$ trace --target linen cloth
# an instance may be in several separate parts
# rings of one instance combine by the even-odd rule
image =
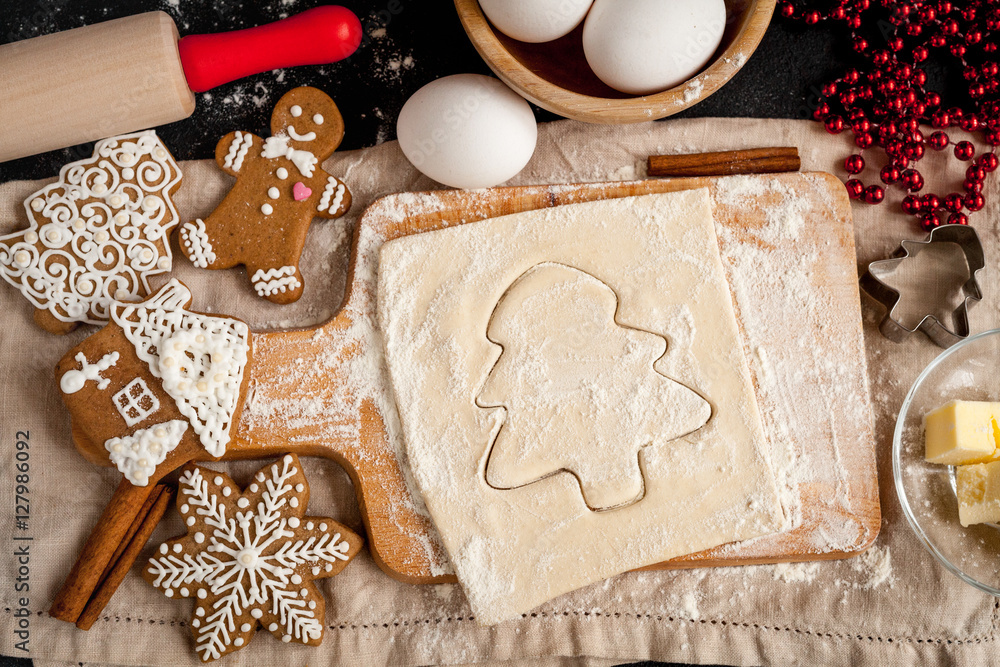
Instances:
[[[393,665],[499,663],[556,665],[607,664],[647,659],[701,663],[865,665],[952,664],[1000,664],[1000,601],[969,587],[937,565],[909,531],[892,487],[891,435],[896,413],[913,379],[941,350],[919,334],[898,345],[886,341],[876,330],[878,309],[865,297],[865,339],[874,410],[883,528],[871,551],[855,559],[814,564],[628,573],[551,601],[523,619],[486,628],[475,625],[459,585],[416,586],[399,583],[382,573],[365,550],[339,576],[318,583],[327,596],[326,636],[320,649],[280,643],[261,631],[248,646],[220,661],[226,665],[318,664]],[[38,664],[200,665],[187,624],[192,602],[166,598],[140,578],[136,565],[89,633],[48,617],[46,610],[121,476],[116,470],[89,465],[72,447],[69,419],[52,376],[58,358],[95,330],[86,326],[65,337],[52,336],[33,325],[31,306],[8,284],[0,286],[0,516],[0,654],[35,658]],[[536,156],[511,185],[642,178],[647,155],[787,145],[800,147],[804,170],[826,170],[843,177],[842,158],[850,152],[849,138],[828,135],[815,122],[737,119],[691,119],[627,126],[592,126],[566,120],[541,126]],[[280,307],[256,298],[242,270],[197,271],[174,248],[176,276],[193,288],[195,310],[223,312],[244,318],[254,329],[315,325],[334,314],[343,295],[352,226],[364,208],[380,195],[440,187],[413,170],[394,141],[364,150],[335,154],[323,167],[350,185],[354,208],[342,220],[313,222],[301,264],[307,287],[300,302]],[[923,239],[915,221],[892,204],[854,206],[859,267],[891,254],[902,238]],[[331,516],[362,533],[361,521],[349,478],[333,461],[303,459],[312,490],[309,514]],[[233,182],[210,161],[183,162],[184,182],[175,199],[183,221],[206,216]],[[17,431],[30,431],[30,514],[27,531],[15,528],[15,438]],[[0,234],[25,227],[23,200],[47,180],[0,185]],[[974,332],[997,326],[1000,313],[1000,272],[988,269],[983,281],[986,299],[971,312]],[[990,262],[1000,251],[996,197],[990,184],[987,209],[973,216]],[[932,157],[921,163],[925,175],[946,174],[940,188],[930,177],[929,189],[943,195],[960,185],[964,164]],[[16,593],[15,536],[31,536],[30,592]],[[30,598],[30,652],[15,650],[18,597]],[[147,545],[140,564],[161,541],[185,531],[172,508]],[[243,485],[260,463],[209,464],[227,470]]]

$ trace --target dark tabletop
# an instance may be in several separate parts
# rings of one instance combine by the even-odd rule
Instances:
[[[395,138],[395,118],[406,99],[425,83],[445,75],[467,72],[490,73],[464,34],[450,0],[340,0],[360,16],[367,35],[359,51],[346,61],[324,67],[304,67],[260,74],[197,96],[197,108],[193,117],[156,129],[178,159],[211,158],[218,138],[237,128],[266,136],[272,106],[282,93],[297,85],[315,85],[333,96],[343,115],[347,131],[340,150],[362,148]],[[809,28],[777,18],[755,54],[727,86],[679,116],[808,118],[820,82],[839,72],[848,53],[835,46],[835,32],[822,28]],[[321,0],[114,0],[0,0],[0,44],[157,9],[165,11],[175,19],[181,35],[216,32],[259,25],[325,3]],[[0,181],[53,177],[65,163],[91,154],[89,144],[0,164]],[[556,116],[538,109],[539,121],[554,120]]]
[[[444,75],[469,72],[491,73],[466,38],[450,0],[339,0],[360,16],[367,35],[359,51],[347,60],[331,66],[298,68],[260,74],[197,96],[197,109],[191,118],[156,129],[178,159],[212,158],[218,138],[235,129],[249,130],[265,137],[273,104],[286,90],[299,85],[315,85],[333,96],[345,119],[346,135],[340,150],[356,149],[395,139],[395,120],[404,101],[421,86]],[[679,115],[683,117],[717,116],[728,117],[809,118],[820,84],[840,72],[849,58],[837,31],[775,20],[757,51],[730,83],[708,99]],[[181,35],[217,32],[259,25],[325,3],[321,0],[43,0],[0,0],[0,43],[16,41],[160,8],[175,19]],[[64,163],[92,154],[89,144],[0,164],[0,181],[53,177]],[[0,667],[31,664],[27,661],[0,657]],[[540,122],[558,118],[551,113],[535,109]]]

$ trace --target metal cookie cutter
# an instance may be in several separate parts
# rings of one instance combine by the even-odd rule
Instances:
[[[903,240],[890,259],[872,262],[860,280],[861,288],[885,307],[886,313],[879,327],[882,334],[896,343],[918,330],[922,331],[935,343],[943,348],[947,348],[968,337],[970,332],[968,311],[971,303],[982,300],[982,291],[976,275],[985,267],[984,251],[978,235],[974,229],[965,225],[952,224],[934,228],[926,241]],[[963,301],[952,313],[954,330],[949,329],[935,315],[926,315],[914,329],[907,328],[893,316],[893,312],[900,299],[900,292],[881,280],[877,275],[885,275],[906,258],[916,256],[924,248],[933,243],[955,243],[962,249],[968,264],[970,278],[962,285]]]

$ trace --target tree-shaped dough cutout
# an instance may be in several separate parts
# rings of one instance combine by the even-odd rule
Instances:
[[[491,447],[486,469],[486,481],[498,490],[524,486],[560,472],[570,472],[578,479],[585,502],[593,510],[609,509],[640,501],[645,489],[639,454],[644,447],[663,444],[691,433],[705,425],[711,416],[711,405],[694,391],[655,370],[654,363],[666,353],[667,340],[656,334],[622,325],[617,321],[618,297],[611,287],[588,273],[562,264],[544,263],[523,273],[500,298],[487,329],[488,338],[503,349],[476,401],[481,408],[505,408],[504,420]]]

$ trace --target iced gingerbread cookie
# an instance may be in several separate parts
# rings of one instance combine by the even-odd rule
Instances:
[[[143,570],[144,578],[168,597],[195,598],[195,606],[190,623],[197,652],[206,663],[246,646],[261,625],[278,640],[318,646],[322,642],[325,616],[325,599],[313,581],[337,575],[360,550],[363,538],[328,517],[305,516],[310,491],[298,458],[290,454],[258,471],[249,487],[243,491],[225,474],[190,464],[181,473],[177,502],[178,509],[187,527],[187,535],[164,542]]]
[[[271,126],[272,136],[265,140],[247,131],[227,134],[217,145],[216,161],[224,171],[238,180],[218,207],[206,218],[183,224],[180,229],[180,244],[184,253],[198,268],[221,269],[244,265],[257,294],[275,303],[286,304],[300,299],[305,284],[298,265],[310,224],[314,217],[335,218],[342,216],[350,207],[351,195],[344,183],[322,170],[319,164],[331,155],[340,143],[344,133],[344,125],[337,106],[327,94],[313,87],[299,87],[288,92],[279,100],[272,114]]]
[[[30,196],[25,202],[29,228],[0,238],[0,276],[20,291],[36,309],[34,319],[45,330],[58,334],[68,333],[82,322],[100,325],[108,320],[111,305],[117,301],[134,301],[149,295],[148,277],[171,270],[172,258],[167,234],[180,220],[171,198],[181,184],[182,174],[172,156],[153,130],[111,138],[96,143],[93,157],[63,166],[58,180]]]
[[[172,280],[142,303],[113,303],[109,308],[110,323],[65,355],[55,369],[60,391],[71,414],[75,444],[87,459],[102,465],[115,465],[133,485],[144,486],[162,476],[156,469],[175,449],[183,448],[188,460],[219,458],[224,454],[243,407],[251,361],[250,332],[247,324],[237,319],[188,311],[192,294],[181,282]]]

